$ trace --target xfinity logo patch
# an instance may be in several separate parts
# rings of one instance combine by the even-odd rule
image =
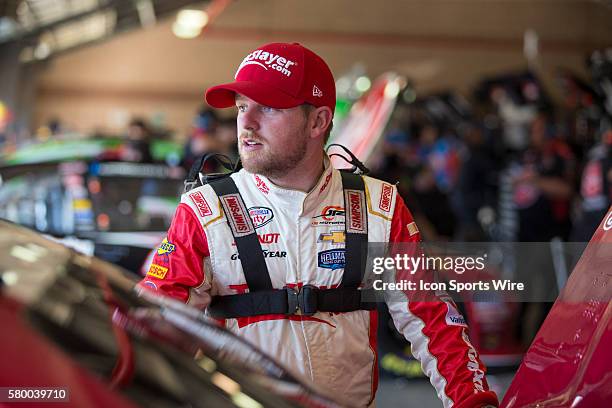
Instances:
[[[318,266],[322,268],[335,270],[336,269],[340,269],[345,267],[345,249],[336,249],[334,250],[329,250],[323,251],[318,253]]]
[[[251,207],[247,210],[255,228],[256,229],[261,227],[271,222],[274,217],[273,211],[267,207]]]
[[[241,69],[249,65],[256,65],[266,70],[271,69],[277,71],[286,76],[290,77],[292,73],[290,67],[298,64],[294,61],[289,60],[279,55],[259,50],[257,50],[246,56],[241,63],[234,77],[236,79]]]

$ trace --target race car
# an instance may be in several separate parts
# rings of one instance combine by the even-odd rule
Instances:
[[[202,407],[340,407],[334,400],[322,394],[311,384],[295,376],[264,353],[227,331],[195,309],[144,289],[136,290],[136,279],[128,272],[96,258],[83,255],[28,229],[0,220],[0,323],[2,327],[0,354],[0,384],[3,388],[0,405],[16,403],[23,407],[33,407],[52,402],[70,407],[156,407],[179,406]]]

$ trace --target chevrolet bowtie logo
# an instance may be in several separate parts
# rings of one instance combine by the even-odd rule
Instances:
[[[320,234],[318,242],[322,242],[331,241],[333,245],[334,244],[340,244],[345,242],[345,232],[343,231],[333,231],[330,233],[324,233]]]

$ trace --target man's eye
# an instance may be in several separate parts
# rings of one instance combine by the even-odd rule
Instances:
[[[245,106],[247,105],[237,105],[237,108],[239,112],[245,112],[247,107]]]
[[[267,113],[275,111],[277,109],[271,108],[273,107],[262,106],[261,109],[263,112],[267,112]]]

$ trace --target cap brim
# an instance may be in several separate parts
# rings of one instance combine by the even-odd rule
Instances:
[[[212,87],[207,90],[205,96],[206,102],[211,106],[217,108],[227,108],[235,105],[235,100],[236,94],[241,94],[251,99],[260,104],[274,108],[281,109],[291,108],[303,104],[303,100],[295,98],[269,85],[248,81],[238,81],[232,83],[224,84]]]

